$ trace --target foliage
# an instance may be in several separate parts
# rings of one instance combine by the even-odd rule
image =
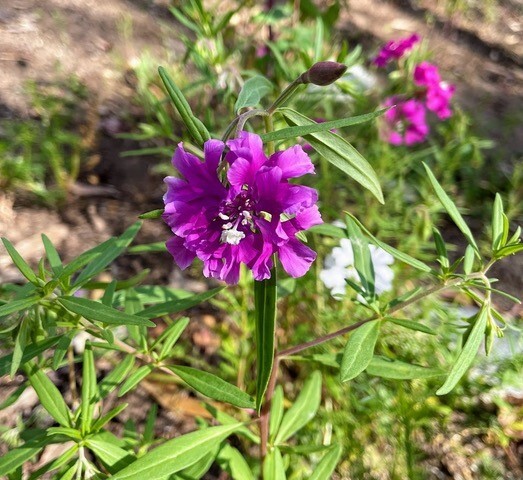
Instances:
[[[517,193],[508,194],[508,207],[499,194],[493,198],[488,229],[479,235],[462,214],[480,192],[476,188],[462,189],[456,203],[454,195],[483,162],[482,150],[492,145],[470,133],[467,116],[458,111],[450,121],[439,124],[428,143],[410,148],[389,146],[380,136],[383,96],[410,88],[404,80],[421,53],[415,52],[388,75],[385,90],[367,88],[357,76],[363,50],[334,43],[328,32],[337,17],[340,1],[321,12],[310,2],[301,2],[303,23],[294,24],[288,4],[257,15],[255,23],[279,33],[266,41],[268,58],[257,57],[245,39],[229,48],[230,21],[243,7],[221,13],[206,10],[200,0],[192,0],[170,11],[187,30],[183,38],[196,78],[191,80],[174,68],[160,68],[158,78],[152,76],[146,57],[137,69],[138,92],[146,117],[132,137],[145,143],[145,153],[172,154],[173,144],[181,138],[187,150],[201,156],[205,141],[221,134],[224,141],[245,129],[260,130],[268,152],[301,142],[309,150],[319,174],[309,183],[319,191],[323,218],[343,222],[314,226],[299,237],[319,252],[315,267],[301,278],[285,278],[277,264],[268,280],[254,281],[244,268],[237,287],[212,286],[200,293],[145,283],[147,273],[107,282],[99,276],[123,255],[165,252],[164,244],[132,245],[143,221],[64,264],[57,249],[44,234],[42,238],[45,254],[34,270],[5,237],[2,244],[27,282],[0,286],[1,347],[10,352],[0,358],[1,375],[23,375],[24,382],[0,406],[7,409],[31,386],[49,418],[45,430],[36,420],[2,436],[12,448],[0,460],[0,475],[21,479],[28,465],[51,444],[70,444],[61,454],[29,474],[34,480],[50,472],[54,478],[195,479],[218,467],[235,479],[329,479],[335,471],[343,478],[424,478],[419,439],[429,444],[439,418],[449,426],[454,412],[469,411],[472,419],[481,408],[469,402],[479,391],[491,391],[490,380],[467,375],[483,343],[482,366],[499,365],[497,376],[510,385],[521,371],[521,355],[495,363],[496,339],[515,329],[498,311],[492,296],[500,294],[515,302],[520,301],[494,288],[490,270],[495,263],[522,251],[521,230],[510,223],[517,218]],[[152,377],[184,385],[197,394],[210,416],[198,419],[198,430],[166,440],[154,431],[159,407],[152,407],[143,426],[127,423],[121,436],[114,433],[114,423],[128,406],[123,400],[107,410],[111,393],[124,397]],[[346,277],[347,295],[334,300],[319,280],[324,256],[339,239],[350,239],[356,276]],[[187,331],[195,320],[193,307],[209,308],[209,302],[228,322],[217,327],[221,343],[218,357],[212,359],[193,350]],[[336,59],[350,68],[340,80],[322,88],[303,81],[322,58]],[[381,249],[393,258],[396,277],[392,291],[380,292],[370,247]],[[449,218],[463,237],[464,252],[446,242],[438,224]],[[501,431],[480,418],[480,428],[507,443],[517,425]],[[440,298],[442,292],[452,291],[460,303],[477,307],[464,315]],[[54,383],[58,372],[69,372],[69,392],[61,392]],[[164,210],[155,210],[140,217],[153,222]],[[102,360],[113,367],[104,377],[98,369]],[[494,467],[484,460],[485,479]],[[76,364],[82,364],[78,386],[75,378]],[[83,347],[77,341],[87,333],[89,338]],[[214,99],[215,109],[204,107]],[[497,396],[501,408],[510,408]]]

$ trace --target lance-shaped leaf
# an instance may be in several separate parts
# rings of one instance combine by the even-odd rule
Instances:
[[[101,251],[99,255],[90,262],[80,274],[73,284],[76,287],[80,286],[102,271],[113,261],[124,252],[127,247],[131,243],[142,226],[142,222],[138,221],[129,227],[123,234],[107,244],[105,248]]]
[[[0,458],[0,477],[6,478],[4,476],[12,472],[23,465],[43,449],[45,445],[37,444],[35,445],[31,444],[27,444],[9,451]]]
[[[436,393],[438,395],[444,395],[450,392],[458,382],[471,364],[476,355],[482,340],[484,336],[488,318],[489,309],[488,305],[483,305],[483,306],[478,314],[465,344],[456,361],[452,367],[448,377],[444,383]]]
[[[258,75],[250,78],[244,83],[234,107],[234,111],[238,113],[242,108],[249,107],[253,107],[259,104],[262,98],[273,90],[273,84],[266,78]]]
[[[366,323],[360,326],[351,334],[344,350],[340,370],[340,377],[342,382],[348,381],[354,378],[366,369],[373,357],[374,349],[378,338],[380,323],[377,319]]]
[[[436,335],[436,332],[429,327],[419,322],[406,319],[402,319],[393,317],[388,317],[385,319],[395,324],[411,330],[417,331],[432,335]]]
[[[110,473],[115,473],[133,463],[135,457],[129,453],[130,452],[106,440],[102,437],[99,437],[95,435],[87,439],[86,445],[96,456],[100,460]]]
[[[167,73],[165,69],[160,66],[158,69],[159,74],[166,89],[174,105],[178,111],[189,132],[198,145],[202,147],[206,140],[210,139],[210,134],[203,124],[195,117],[187,101],[181,91]]]
[[[471,232],[468,226],[459,212],[456,206],[441,186],[428,166],[424,163],[423,163],[431,184],[438,198],[451,218],[464,235],[469,243],[469,244],[473,246],[479,258],[479,250]]]
[[[58,302],[68,310],[92,321],[99,321],[103,323],[115,325],[124,325],[155,326],[155,324],[146,318],[139,316],[125,313],[107,306],[99,302],[85,298],[69,296],[58,298]]]
[[[395,258],[419,270],[427,273],[431,273],[432,269],[427,265],[420,261],[382,242],[372,235],[357,218],[350,214],[351,213],[346,212],[346,215],[352,219],[359,227],[370,239],[372,243],[381,248],[390,254]]]
[[[91,425],[95,397],[97,389],[96,380],[96,374],[93,351],[91,345],[87,344],[85,348],[83,356],[82,385],[81,397],[82,401],[81,406],[81,429],[84,434],[88,432]]]
[[[52,270],[55,275],[59,275],[63,268],[62,262],[60,257],[56,249],[48,237],[44,234],[42,234],[42,240],[46,254],[48,260]]]
[[[305,138],[311,145],[321,155],[328,161],[366,188],[382,203],[384,203],[383,196],[377,175],[371,166],[357,150],[349,143],[339,136],[330,132],[316,132],[305,136]],[[277,111],[282,113],[287,121],[291,124],[296,126],[311,125],[317,123],[307,117],[289,108],[282,108]]]
[[[319,463],[308,480],[330,480],[333,473],[340,458],[342,449],[340,445],[338,444],[332,446]]]
[[[237,449],[227,444],[225,444],[221,449],[217,457],[217,460],[221,468],[231,475],[233,480],[256,480],[244,457]]]
[[[139,368],[131,375],[127,379],[122,386],[119,392],[118,396],[120,397],[124,395],[135,387],[155,369],[154,365],[144,365]]]
[[[263,464],[263,478],[274,480],[286,480],[285,468],[282,456],[280,451],[278,447],[274,447],[267,455]]]
[[[252,397],[238,388],[213,374],[189,367],[185,366],[169,366],[168,368],[181,378],[190,386],[199,392],[206,396],[219,401],[229,403],[240,408],[254,408],[255,404]]]
[[[271,269],[271,278],[264,280],[254,282],[255,318],[256,362],[257,366],[256,389],[256,408],[259,414],[261,408],[272,370],[274,359],[274,340],[276,320],[277,284],[275,269]]]
[[[334,129],[338,129],[364,123],[372,120],[384,114],[389,109],[383,109],[372,113],[331,121],[300,126],[289,127],[260,135],[264,142],[283,140],[320,132],[326,132]]]
[[[187,434],[168,441],[143,456],[113,476],[113,480],[162,480],[188,467],[196,462],[238,429],[243,424],[237,423],[231,425],[212,427]]]
[[[162,316],[181,312],[197,305],[211,298],[220,292],[225,287],[219,287],[208,291],[185,298],[164,302],[147,308],[137,313],[140,317],[149,318],[156,318]]]
[[[41,297],[37,295],[31,295],[31,296],[7,302],[6,304],[0,306],[0,317],[3,317],[9,315],[18,311],[24,310],[34,305],[39,301]]]
[[[44,372],[35,365],[32,365],[28,370],[28,375],[29,381],[33,387],[42,405],[55,420],[61,425],[65,427],[71,427],[71,413],[66,404],[61,393]]]
[[[372,297],[375,292],[375,276],[374,269],[368,243],[357,224],[352,219],[350,216],[346,216],[346,222],[348,235],[351,243],[354,257],[354,266],[357,272],[366,295]]]
[[[285,414],[275,438],[275,445],[285,441],[309,422],[315,415],[320,404],[321,398],[321,388],[322,380],[320,371],[314,371],[304,384],[295,402]]]
[[[51,337],[34,344],[27,346],[24,350],[21,360],[20,364],[22,365],[38,355],[51,348],[59,342],[60,336]],[[6,374],[10,371],[13,357],[13,354],[9,354],[5,356],[0,358],[0,377]]]
[[[2,242],[13,262],[25,278],[35,285],[39,285],[36,275],[27,263],[22,257],[11,243],[10,241],[5,238],[2,238]]]
[[[366,369],[366,372],[372,375],[387,378],[402,380],[425,378],[428,378],[445,375],[443,371],[438,369],[424,367],[419,365],[415,365],[397,360],[389,360],[383,357],[374,356]]]
[[[270,439],[272,440],[278,431],[283,417],[284,411],[284,395],[282,386],[278,385],[275,390],[271,400],[271,405],[269,423],[269,427]]]

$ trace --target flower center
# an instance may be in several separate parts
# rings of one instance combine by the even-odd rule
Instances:
[[[255,227],[253,219],[255,215],[253,202],[245,190],[237,195],[233,200],[225,202],[221,207],[216,220],[220,220],[224,222],[221,227],[222,231],[220,238],[220,242],[234,245],[238,245],[245,236],[248,230],[254,231]]]

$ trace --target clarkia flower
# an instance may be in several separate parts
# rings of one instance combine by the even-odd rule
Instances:
[[[346,293],[346,279],[350,279],[356,282],[360,282],[360,278],[354,266],[354,256],[351,241],[345,238],[340,240],[340,246],[333,249],[331,253],[325,258],[324,267],[320,273],[320,278],[327,288],[331,290],[331,295],[338,299]],[[394,278],[394,273],[390,266],[394,261],[393,257],[382,249],[373,245],[369,245],[369,248],[375,276],[375,291],[378,295],[392,289],[392,282]]]
[[[418,86],[426,87],[425,100],[426,108],[432,111],[442,120],[449,118],[452,114],[450,107],[450,101],[455,91],[455,86],[442,81],[437,67],[429,62],[423,62],[416,66],[414,72],[414,83]]]
[[[222,185],[216,172],[226,145],[222,141],[208,140],[204,146],[204,161],[185,151],[180,143],[173,157],[173,164],[184,178],[166,177],[168,189],[164,197],[165,209],[163,217],[175,235],[167,243],[167,248],[180,268],[185,270],[196,257],[204,262],[204,276],[223,280],[230,284],[238,283],[241,262],[251,269],[256,280],[268,279],[273,265],[272,256],[277,253],[284,270],[291,276],[298,277],[305,274],[316,257],[316,253],[297,239],[295,234],[322,222],[317,205],[317,191],[311,188],[290,183],[288,179],[297,178],[309,173],[314,174],[314,167],[310,159],[300,146],[295,146],[283,151],[277,152],[268,158],[264,154],[261,138],[253,133],[241,132],[240,137],[227,142],[228,151],[224,157],[229,166],[227,173],[228,185]]]
[[[406,100],[402,100],[397,97],[390,97],[385,100],[384,105],[388,107],[395,105],[395,107],[388,110],[384,115],[385,122],[384,135],[386,140],[391,144],[396,145],[400,145],[404,144],[408,146],[423,142],[426,138],[429,132],[429,128],[426,122],[424,103],[414,99]]]
[[[406,52],[412,49],[414,45],[420,41],[419,35],[415,34],[408,37],[390,41],[386,43],[384,47],[383,46],[373,61],[374,64],[379,67],[385,67],[390,61],[401,58]]]

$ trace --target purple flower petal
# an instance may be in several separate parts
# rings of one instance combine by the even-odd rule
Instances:
[[[172,236],[166,243],[167,250],[170,252],[178,266],[184,271],[192,262],[196,256],[194,253],[185,248],[183,238],[176,236]]]
[[[284,245],[279,248],[279,258],[285,271],[291,276],[296,278],[304,275],[309,269],[316,257],[316,253],[308,247],[304,245],[296,239],[291,239]]]

